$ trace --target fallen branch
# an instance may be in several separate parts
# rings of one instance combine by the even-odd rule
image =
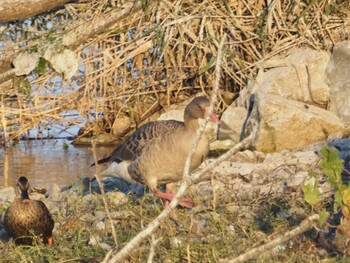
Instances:
[[[46,1],[38,0],[2,0],[0,8],[0,23],[18,20],[22,20],[33,16],[43,12],[47,11],[65,4],[70,0],[44,0]]]
[[[63,44],[73,50],[85,42],[90,38],[95,36],[100,33],[113,26],[119,21],[127,16],[131,14],[132,11],[141,10],[141,5],[139,2],[129,1],[124,3],[121,7],[115,9],[110,12],[101,15],[87,23],[83,23],[78,26],[73,30],[64,35],[62,40]]]
[[[268,243],[261,246],[253,249],[231,260],[225,260],[221,262],[236,263],[244,262],[246,261],[256,257],[262,254],[262,253],[271,252],[273,248],[284,243],[298,235],[310,229],[315,223],[315,221],[319,219],[319,215],[317,214],[313,214],[315,215],[310,216],[302,222],[299,226],[292,230],[287,232],[281,236],[273,240]]]
[[[170,203],[169,206],[162,211],[157,218],[154,219],[145,229],[140,232],[115,255],[108,263],[120,262],[136,247],[147,237],[153,233],[159,226],[169,215],[174,208],[178,205],[179,199],[185,192],[191,182],[190,175],[190,164],[198,143],[203,133],[208,120],[208,117],[204,124],[197,130],[197,135],[193,143],[193,147],[186,160],[184,171],[183,179],[180,187],[177,193],[174,198]],[[222,56],[222,51],[225,39],[227,38],[225,33],[220,43],[215,71],[216,75],[215,85],[214,87],[210,105],[208,115],[209,117],[213,110],[214,104],[216,100],[219,87]]]

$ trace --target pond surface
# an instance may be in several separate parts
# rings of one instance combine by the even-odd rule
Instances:
[[[35,187],[41,187],[50,188],[53,183],[55,183],[62,187],[69,185],[86,176],[92,178],[95,173],[95,168],[90,166],[94,161],[92,146],[73,146],[68,140],[60,139],[53,140],[40,140],[20,141],[17,145],[6,148],[0,148],[0,189],[10,186],[15,186],[19,176],[26,176],[29,180],[30,184]],[[98,159],[106,157],[112,152],[115,146],[101,146],[96,149]],[[64,143],[68,144],[68,149],[64,148]]]

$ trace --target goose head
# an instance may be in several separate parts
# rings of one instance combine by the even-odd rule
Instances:
[[[191,120],[204,119],[208,116],[208,114],[210,103],[209,99],[203,96],[201,96],[193,99],[189,105],[185,108],[184,117],[185,123],[187,123],[191,121]],[[212,113],[209,117],[209,120],[217,124],[220,124],[220,120],[218,118],[216,114]]]

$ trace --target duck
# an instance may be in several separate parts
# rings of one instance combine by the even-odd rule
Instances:
[[[161,120],[148,122],[139,128],[127,139],[116,147],[116,148],[109,157],[99,160],[98,164],[108,162],[109,166],[99,175],[102,177],[116,177],[121,178],[131,183],[143,184],[148,186],[156,197],[164,199],[167,205],[175,196],[171,189],[170,184],[177,182],[182,179],[186,160],[192,147],[199,126],[198,119],[203,119],[207,117],[210,104],[209,98],[202,96],[197,96],[186,107],[184,113],[184,121],[170,120]],[[209,151],[209,142],[204,134],[200,139],[191,162],[190,171],[196,169],[204,160],[207,156]],[[191,208],[198,204],[190,198],[183,197],[179,199],[179,205],[184,207]],[[219,118],[214,113],[209,116],[209,121],[220,124]],[[167,190],[163,192],[158,189],[158,185],[165,185]]]
[[[13,239],[16,245],[33,245],[33,235],[42,237],[43,243],[52,246],[53,240],[52,232],[54,227],[54,221],[52,216],[46,206],[42,201],[30,199],[28,192],[30,188],[28,179],[22,175],[17,181],[16,190],[20,192],[20,197],[16,198],[6,210],[4,220],[4,225],[9,237]]]

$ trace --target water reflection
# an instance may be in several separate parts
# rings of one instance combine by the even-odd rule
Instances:
[[[92,148],[88,146],[75,146],[66,140],[46,140],[38,141],[32,140],[30,141],[22,141],[17,145],[6,149],[2,148],[0,150],[0,179],[0,189],[9,186],[14,186],[19,176],[26,176],[33,186],[40,187],[50,188],[53,183],[55,183],[62,187],[70,184],[85,176],[93,177],[95,171],[94,167],[90,167],[90,164],[93,163],[93,157]],[[99,158],[105,157],[113,150],[113,146],[106,146],[97,148],[97,154]],[[64,142],[69,145],[68,149],[64,150]]]

